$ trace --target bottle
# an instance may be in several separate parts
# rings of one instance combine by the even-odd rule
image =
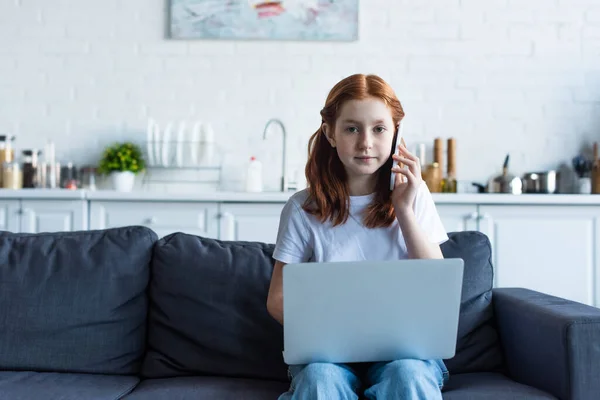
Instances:
[[[442,182],[442,192],[447,193],[457,193],[456,166],[456,141],[453,137],[447,140],[447,155],[448,159],[447,164],[447,172],[445,177]]]
[[[262,192],[262,188],[263,184],[262,179],[262,163],[253,156],[252,156],[248,165],[246,176],[246,183],[245,187],[247,192]]]
[[[419,158],[421,170],[421,175],[423,180],[426,180],[428,166],[426,162],[426,147],[425,143],[420,143],[415,146],[414,154]]]

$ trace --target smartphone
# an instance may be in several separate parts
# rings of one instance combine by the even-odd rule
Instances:
[[[399,154],[398,147],[402,140],[402,122],[400,122],[397,129],[396,136],[396,140],[392,149],[392,154]],[[395,185],[395,181],[396,173],[392,172],[391,174],[390,181],[390,191],[393,191]],[[398,165],[397,160],[393,160],[392,168],[393,167]]]

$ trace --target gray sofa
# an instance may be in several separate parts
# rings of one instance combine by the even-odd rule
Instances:
[[[179,233],[158,240],[154,232],[141,226],[99,231],[32,234],[0,233],[0,399],[18,400],[209,399],[276,399],[289,385],[282,357],[282,328],[268,315],[265,304],[272,265],[272,245],[260,243],[225,242]],[[489,241],[478,232],[452,233],[442,249],[446,257],[461,257],[466,261],[456,357],[446,361],[452,377],[444,392],[444,399],[600,399],[600,309],[522,289],[492,290],[492,271]]]

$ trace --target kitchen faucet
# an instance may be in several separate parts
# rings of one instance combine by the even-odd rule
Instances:
[[[282,121],[278,119],[270,119],[266,124],[264,129],[263,136],[263,140],[266,140],[267,136],[268,129],[270,125],[274,123],[279,125],[281,129],[283,139],[282,144],[282,170],[281,185],[280,189],[283,193],[289,190],[289,185],[288,185],[286,165],[287,136],[285,127]]]

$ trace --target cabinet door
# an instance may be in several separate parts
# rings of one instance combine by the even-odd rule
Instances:
[[[138,226],[145,226],[156,232],[160,238],[176,232],[181,232],[209,238],[218,238],[218,223],[217,219],[218,203],[150,202],[143,202],[129,201],[125,202],[113,201],[91,201],[90,206],[90,221],[91,229],[102,229],[137,225]]]
[[[20,200],[5,200],[0,202],[0,231],[17,232],[19,231],[19,220]]]
[[[21,209],[20,230],[25,233],[58,232],[87,230],[87,201],[81,200],[21,200]]]
[[[466,205],[438,204],[436,207],[441,220],[446,232],[455,232],[462,231],[477,230],[478,222],[477,206],[473,205]]]
[[[491,239],[495,274],[495,286],[500,287],[523,287],[587,304],[594,305],[598,300],[594,298],[595,292],[595,270],[599,260],[600,236],[599,213],[596,208],[583,206],[521,206],[517,205],[487,206],[481,205],[480,210],[480,229]]]
[[[222,204],[220,211],[220,233],[219,237],[224,240],[254,241],[273,244],[276,240],[279,224],[280,214],[285,204],[281,203],[264,203],[262,204]]]

